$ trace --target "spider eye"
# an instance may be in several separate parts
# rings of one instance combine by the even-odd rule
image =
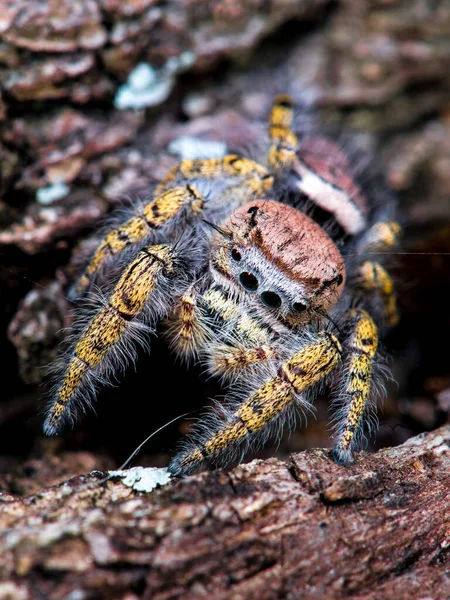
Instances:
[[[343,280],[343,278],[342,274],[339,274],[336,280],[336,282],[337,286],[341,285]]]
[[[277,308],[281,306],[282,301],[279,295],[273,292],[269,291],[265,291],[260,296],[263,303],[267,306],[271,308]]]
[[[240,261],[242,257],[241,253],[237,249],[233,248],[231,252],[231,255],[234,261],[238,262]]]
[[[304,304],[299,302],[295,302],[293,305],[293,308],[295,312],[300,313],[304,312],[306,310],[307,306]]]
[[[259,284],[257,279],[252,273],[248,272],[244,272],[240,274],[239,279],[243,287],[247,290],[252,292],[257,290]]]

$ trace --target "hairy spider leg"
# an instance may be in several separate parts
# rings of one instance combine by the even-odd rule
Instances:
[[[382,308],[382,316],[385,324],[389,326],[397,325],[398,319],[397,303],[394,284],[387,270],[377,262],[366,261],[361,264],[358,273],[356,282],[359,288],[370,295],[375,293],[375,297],[381,298]],[[389,251],[398,244],[402,231],[401,226],[395,221],[389,220],[376,223],[364,234],[358,245],[358,253],[362,255],[379,252]]]
[[[122,367],[130,358],[129,344],[132,337],[139,339],[139,328],[143,321],[149,324],[165,312],[174,285],[173,280],[179,269],[183,270],[187,266],[179,264],[174,248],[166,245],[156,245],[143,248],[128,265],[104,305],[100,306],[82,333],[71,354],[62,381],[50,406],[43,430],[50,436],[59,431],[64,420],[70,417],[69,409],[74,402],[84,400],[94,393],[96,382],[114,369],[118,362]],[[148,305],[152,298],[152,307]],[[146,307],[150,312],[145,314]]]
[[[336,142],[330,138],[318,135],[303,137],[301,142],[292,129],[294,118],[294,100],[289,96],[284,94],[276,97],[269,118],[269,136],[272,143],[268,153],[268,163],[292,191],[300,191],[321,208],[332,214],[347,233],[354,235],[363,231],[367,224],[367,199],[353,176],[349,161]]]
[[[205,428],[203,436],[196,436],[198,441],[191,443],[187,450],[175,456],[167,469],[175,476],[182,476],[196,470],[205,463],[215,463],[220,456],[240,442],[256,435],[282,414],[300,394],[318,382],[331,372],[341,358],[341,348],[337,339],[329,332],[319,332],[315,338],[278,367],[277,374],[267,380],[246,400],[234,411],[229,414],[225,422]]]
[[[244,201],[248,201],[248,194],[265,195],[272,189],[274,181],[273,177],[267,169],[255,161],[232,154],[221,158],[209,159],[183,160],[172,168],[166,175],[156,189],[156,193],[160,193],[173,186],[182,183],[201,179],[212,180],[229,178],[232,182],[231,187],[235,188],[239,187],[245,189],[246,195]]]
[[[269,118],[269,136],[271,143],[268,153],[267,159],[270,166],[277,172],[285,168],[291,167],[296,160],[296,154],[299,146],[299,142],[298,138],[291,128],[294,120],[294,101],[289,95],[283,94],[275,97]]]
[[[143,241],[153,232],[158,230],[167,225],[175,226],[180,220],[184,223],[192,222],[202,214],[205,204],[205,200],[195,187],[188,185],[175,187],[159,195],[144,206],[140,214],[134,216],[118,227],[107,234],[105,238],[95,252],[85,271],[77,283],[75,289],[77,296],[84,295],[89,288],[94,278],[110,257],[115,256],[126,248]]]
[[[373,365],[378,345],[378,333],[376,325],[369,314],[364,309],[352,309],[346,316],[347,322],[351,329],[351,333],[344,346],[345,377],[342,389],[334,403],[338,408],[338,413],[336,429],[336,439],[333,449],[333,457],[336,462],[346,465],[354,462],[353,454],[357,447],[362,433],[363,418],[370,408],[368,403],[370,395]]]
[[[145,240],[148,235],[168,225],[174,226],[180,221],[187,223],[199,217],[205,208],[205,199],[195,187],[189,183],[199,179],[214,180],[230,178],[232,182],[231,188],[239,187],[239,193],[242,203],[248,201],[251,194],[264,195],[272,189],[274,179],[265,168],[254,161],[234,155],[229,155],[221,159],[197,160],[184,160],[170,170],[155,190],[156,197],[143,207],[141,214],[135,215],[117,228],[109,232],[98,248],[83,274],[77,283],[75,290],[78,296],[84,295],[89,288],[95,276],[110,257],[115,255],[132,245]]]
[[[367,261],[360,266],[357,282],[361,290],[370,294],[374,293],[381,298],[382,304],[382,316],[385,323],[389,326],[393,326],[397,324],[399,319],[398,314],[396,297],[394,285],[392,279],[387,271],[379,263]]]

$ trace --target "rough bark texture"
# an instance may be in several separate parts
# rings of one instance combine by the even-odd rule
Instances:
[[[449,552],[450,548],[450,427],[444,427],[432,433],[413,438],[399,447],[361,456],[352,468],[342,468],[331,461],[327,450],[314,450],[292,455],[288,464],[276,459],[257,460],[230,471],[198,474],[147,494],[133,491],[116,480],[103,481],[106,474],[98,471],[79,476],[22,499],[4,498],[0,513],[0,526],[4,532],[0,539],[0,598],[119,598],[128,599],[217,598],[250,599],[339,598],[378,599],[449,598],[450,590]]]

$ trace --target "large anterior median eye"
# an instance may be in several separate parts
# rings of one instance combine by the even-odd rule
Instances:
[[[274,292],[269,291],[265,291],[260,296],[263,303],[267,306],[271,308],[277,308],[281,306],[282,301],[279,295]]]
[[[259,284],[257,279],[252,273],[248,272],[244,272],[240,274],[239,279],[242,285],[246,290],[251,291],[255,291],[259,288],[258,287]]]

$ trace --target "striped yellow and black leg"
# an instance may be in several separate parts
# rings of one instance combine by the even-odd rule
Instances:
[[[265,195],[272,189],[274,178],[267,169],[255,161],[235,155],[228,155],[222,158],[208,159],[184,160],[179,163],[168,172],[156,189],[156,193],[161,193],[175,185],[186,184],[200,179],[204,181],[225,180],[229,182],[229,186],[241,190],[241,193],[245,193],[244,202],[248,200],[248,194]]]
[[[269,118],[269,135],[271,143],[268,154],[268,164],[276,171],[292,166],[294,164],[299,144],[299,140],[291,128],[294,120],[294,100],[289,96],[284,94],[276,96]]]
[[[345,465],[354,462],[353,454],[358,447],[366,420],[368,416],[373,366],[378,344],[378,334],[376,325],[368,313],[361,309],[354,309],[347,314],[347,321],[351,331],[350,335],[344,346],[345,362],[345,378],[342,389],[335,403],[339,412],[339,421],[337,422],[335,442],[332,455],[337,462]]]
[[[278,368],[276,375],[267,380],[246,400],[227,412],[223,420],[212,424],[207,420],[199,423],[201,434],[194,433],[194,442],[188,443],[186,451],[177,455],[169,465],[169,471],[176,476],[182,476],[199,469],[204,464],[227,462],[223,459],[231,454],[240,443],[255,441],[259,433],[272,423],[306,390],[328,375],[341,359],[341,349],[339,343],[334,336],[326,332],[318,333],[316,338],[296,353]]]
[[[201,216],[205,204],[204,197],[193,187],[188,185],[175,187],[157,196],[144,206],[140,214],[135,215],[120,226],[108,233],[104,240],[98,248],[83,274],[75,286],[75,292],[78,296],[82,295],[87,291],[96,275],[110,257],[114,256],[135,244],[144,243],[150,234],[169,224],[173,226],[178,222],[188,223]]]
[[[98,308],[88,325],[83,330],[70,356],[64,375],[53,399],[43,429],[49,436],[58,433],[63,422],[71,419],[76,404],[86,402],[95,391],[95,387],[99,380],[103,380],[116,368],[123,369],[133,351],[129,344],[138,339],[144,323],[152,325],[158,317],[158,312],[164,313],[177,266],[177,259],[172,248],[166,245],[157,245],[143,248],[127,266],[106,303]],[[152,307],[147,303],[152,299]],[[147,315],[146,308],[150,311]]]
[[[359,288],[368,294],[375,294],[375,299],[380,298],[382,309],[382,317],[385,324],[389,326],[397,325],[398,319],[396,296],[393,282],[388,272],[379,264],[375,262],[366,261],[360,267],[357,281]]]
[[[394,326],[398,321],[397,305],[394,284],[389,274],[384,267],[377,262],[365,261],[360,266],[356,282],[359,288],[376,300],[381,301],[381,310],[384,323],[389,326]],[[401,237],[402,231],[401,227],[396,221],[390,220],[378,222],[367,231],[358,244],[358,253],[363,256],[367,255],[388,252],[397,245]]]

